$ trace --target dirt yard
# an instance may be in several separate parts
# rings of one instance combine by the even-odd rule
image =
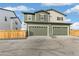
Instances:
[[[46,37],[28,37],[27,39],[19,40],[0,40],[0,56],[79,56],[79,37],[59,37],[55,38],[54,36],[54,38]]]

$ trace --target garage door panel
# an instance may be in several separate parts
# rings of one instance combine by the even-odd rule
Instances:
[[[29,35],[32,36],[44,36],[45,35],[46,37],[47,33],[47,26],[30,26],[29,29]]]
[[[53,35],[67,35],[67,27],[53,27]]]

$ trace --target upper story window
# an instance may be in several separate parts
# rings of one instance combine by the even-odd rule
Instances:
[[[63,21],[63,17],[57,17],[58,22],[59,21]]]
[[[45,17],[45,15],[44,14],[40,14],[40,21],[44,21]]]
[[[32,15],[28,15],[28,20],[32,20]]]

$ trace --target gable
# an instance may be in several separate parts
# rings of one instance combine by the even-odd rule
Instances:
[[[5,16],[10,19],[11,18],[17,18],[15,19],[19,20],[20,24],[21,23],[20,19],[17,17],[14,11],[4,9],[0,8],[0,19],[5,17]]]
[[[68,16],[63,13],[53,9],[49,9],[45,11],[48,11],[46,12],[53,11],[60,14],[64,16]]]

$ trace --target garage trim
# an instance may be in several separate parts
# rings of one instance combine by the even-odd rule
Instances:
[[[49,25],[34,25],[30,24],[32,25],[28,25],[28,36],[29,34],[29,27],[32,26],[47,26],[47,36],[49,36]]]
[[[53,26],[52,27],[52,35],[53,33],[53,27],[67,27],[67,36],[69,36],[69,27],[67,26],[61,26],[55,25]],[[64,36],[63,34],[62,36]],[[59,36],[59,35],[58,34],[58,36]]]

